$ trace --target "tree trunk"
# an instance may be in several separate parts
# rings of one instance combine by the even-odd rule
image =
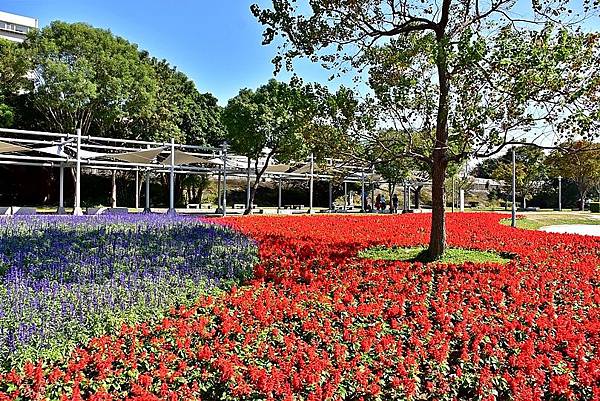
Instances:
[[[448,162],[447,154],[448,142],[448,121],[450,84],[447,69],[447,56],[444,32],[448,10],[444,9],[443,14],[444,23],[440,23],[440,30],[436,32],[437,47],[436,63],[439,86],[439,93],[435,133],[435,140],[432,155],[432,213],[431,230],[428,251],[428,257],[432,260],[440,259],[443,255],[446,247],[445,212],[445,179]],[[448,8],[450,3],[444,0],[444,8]]]
[[[111,207],[116,209],[117,205],[117,191],[116,174],[116,170],[112,170],[112,182],[111,201]]]
[[[261,179],[263,175],[267,168],[271,158],[272,158],[276,151],[276,149],[272,149],[272,151],[267,155],[264,166],[259,170],[258,167],[259,158],[257,155],[256,159],[254,169],[255,167],[255,180],[250,191],[250,195],[249,204],[246,208],[243,214],[247,215],[251,214],[252,210],[252,205],[254,201],[255,195]]]
[[[523,199],[523,209],[526,209],[527,205],[526,201],[526,197],[524,194]]]
[[[444,254],[446,243],[445,216],[445,195],[444,186],[446,170],[446,163],[442,160],[433,163],[432,174],[432,217],[430,239],[428,251],[429,257],[433,260],[439,259]]]
[[[586,191],[582,191],[581,194],[581,200],[580,205],[581,211],[584,211],[585,209],[585,200],[587,193]]]

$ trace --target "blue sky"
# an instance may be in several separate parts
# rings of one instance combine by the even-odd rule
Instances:
[[[250,5],[255,2],[270,4],[269,0],[89,0],[1,0],[0,10],[38,18],[42,28],[55,19],[70,22],[86,22],[94,26],[110,29],[114,33],[138,44],[140,48],[148,50],[153,56],[166,59],[194,80],[200,91],[213,93],[223,105],[243,87],[256,88],[274,76],[271,60],[276,53],[276,45],[262,46],[262,27],[250,13]],[[349,76],[329,82],[328,77],[332,74],[317,64],[301,61],[295,63],[296,73],[308,82],[316,81],[328,84],[333,90],[341,84],[355,87]],[[519,0],[516,9],[528,9],[529,0]],[[588,27],[598,28],[598,18],[587,22]],[[291,74],[281,73],[277,79],[287,80]],[[364,85],[359,89],[366,90]]]
[[[1,0],[0,10],[37,18],[42,28],[55,19],[70,22],[86,22],[96,27],[106,28],[147,50],[155,57],[166,59],[194,80],[200,91],[213,93],[223,105],[243,87],[256,88],[274,76],[271,61],[276,52],[276,46],[262,46],[262,27],[251,14],[249,6],[257,0],[146,0]],[[327,78],[330,74],[319,66],[300,61],[297,65],[297,73],[306,81],[328,83]],[[334,89],[341,84],[352,85],[349,79],[333,81],[330,85]],[[290,74],[279,74],[278,79],[287,80]]]

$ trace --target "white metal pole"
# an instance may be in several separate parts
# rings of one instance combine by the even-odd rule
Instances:
[[[144,213],[150,213],[151,211],[150,196],[150,169],[146,167],[145,178],[145,204]],[[150,145],[146,145],[146,148],[150,149]]]
[[[145,213],[149,213],[151,212],[150,199],[150,171],[148,168],[145,173],[145,206],[144,211]]]
[[[227,191],[227,184],[226,180],[227,174],[227,144],[225,141],[223,144],[223,189],[222,208],[223,206],[222,216],[225,217],[227,213],[226,211],[227,203],[226,199]]]
[[[332,211],[333,211],[334,207],[333,206],[333,193],[332,182],[330,179],[329,184],[329,210]]]
[[[60,162],[59,179],[59,205],[58,209],[57,214],[64,214],[65,210],[64,205],[64,162]]]
[[[452,200],[451,211],[454,212],[455,210],[455,178],[453,175],[452,180]]]
[[[250,157],[247,156],[247,178],[246,199],[246,209],[250,211],[251,211],[250,198],[250,191],[251,193],[250,186],[250,179],[251,161]]]
[[[348,200],[347,191],[347,183],[348,182],[344,181],[344,205],[343,210],[346,211],[347,211]]]
[[[562,178],[560,175],[558,178],[558,211],[562,211]]]
[[[64,202],[64,162],[60,162],[59,175],[59,204],[57,212],[57,214],[63,214],[65,213]],[[61,145],[60,150],[62,151],[63,148],[62,145],[65,139],[61,138]]]
[[[313,213],[313,197],[314,175],[314,157],[313,153],[311,153],[310,158],[310,169],[309,190],[309,207],[308,214]]]
[[[515,153],[515,149],[513,146],[512,151],[512,202],[511,221],[511,225],[512,227],[516,227],[516,168]]]
[[[169,194],[169,206],[168,213],[172,214],[176,214],[175,207],[174,190],[175,178],[175,174],[174,170],[175,166],[175,142],[174,138],[171,138],[171,144],[170,167],[170,171]]]
[[[139,194],[140,190],[139,185],[139,167],[136,167],[135,174],[135,208],[137,213],[138,207],[139,209]]]
[[[218,171],[217,192],[218,196],[217,203],[217,208],[216,213],[222,213],[222,208],[221,210],[222,205],[222,201],[221,184],[221,169],[219,169]]]
[[[364,213],[366,209],[365,200],[365,173],[363,169],[362,173],[361,182],[361,212],[363,212]]]
[[[76,174],[75,197],[75,203],[73,213],[73,215],[83,215],[83,212],[81,208],[81,159],[80,155],[81,147],[81,130],[79,127],[76,131],[77,136],[77,140],[76,153],[77,151],[76,160]]]
[[[282,205],[282,177],[283,176],[279,175],[278,182],[278,205],[277,212],[279,215]]]

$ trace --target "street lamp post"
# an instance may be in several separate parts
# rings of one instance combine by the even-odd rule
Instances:
[[[515,149],[513,146],[512,151],[512,200],[511,221],[511,225],[512,227],[516,227],[516,168],[515,153]]]
[[[227,213],[226,210],[227,204],[226,200],[227,188],[227,180],[226,182],[227,176],[227,142],[224,142],[222,147],[223,149],[223,186],[222,209],[222,216],[225,217]]]
[[[562,211],[562,177],[560,176],[558,176],[558,211]]]
[[[81,206],[81,130],[79,127],[76,131],[77,137],[76,148],[77,152],[76,159],[76,174],[75,197],[73,215],[82,215],[83,213]]]

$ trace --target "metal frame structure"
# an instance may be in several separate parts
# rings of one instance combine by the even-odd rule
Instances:
[[[217,176],[219,197],[217,212],[225,216],[227,212],[227,177],[245,177],[248,181],[255,176],[249,167],[251,160],[245,157],[229,153],[226,142],[219,148],[179,144],[172,138],[169,142],[162,142],[112,138],[83,135],[79,129],[74,133],[60,133],[0,128],[0,141],[15,147],[22,147],[26,150],[0,151],[0,164],[59,168],[59,198],[58,213],[64,213],[64,167],[71,167],[75,169],[75,186],[74,215],[84,214],[81,208],[81,168],[90,168],[102,170],[131,171],[136,172],[136,209],[139,202],[138,174],[142,170],[145,180],[145,212],[151,211],[150,198],[150,173],[169,173],[169,213],[175,213],[175,203],[174,192],[175,174],[207,174]],[[369,169],[363,166],[346,166],[333,159],[326,159],[327,165],[325,172],[317,171],[312,153],[308,161],[299,161],[294,165],[301,167],[291,168],[286,171],[270,171],[268,167],[263,176],[278,181],[278,213],[281,213],[282,204],[281,187],[282,179],[309,181],[309,199],[308,212],[313,213],[313,188],[315,179],[329,181],[329,207],[333,208],[332,191],[333,171],[344,171],[344,188],[348,182],[362,183],[361,210],[365,209],[364,183]],[[150,160],[144,161],[143,158],[153,154],[157,155]],[[247,161],[247,166],[240,162],[242,158]],[[247,191],[247,206],[251,191]],[[224,182],[221,186],[221,175]]]

